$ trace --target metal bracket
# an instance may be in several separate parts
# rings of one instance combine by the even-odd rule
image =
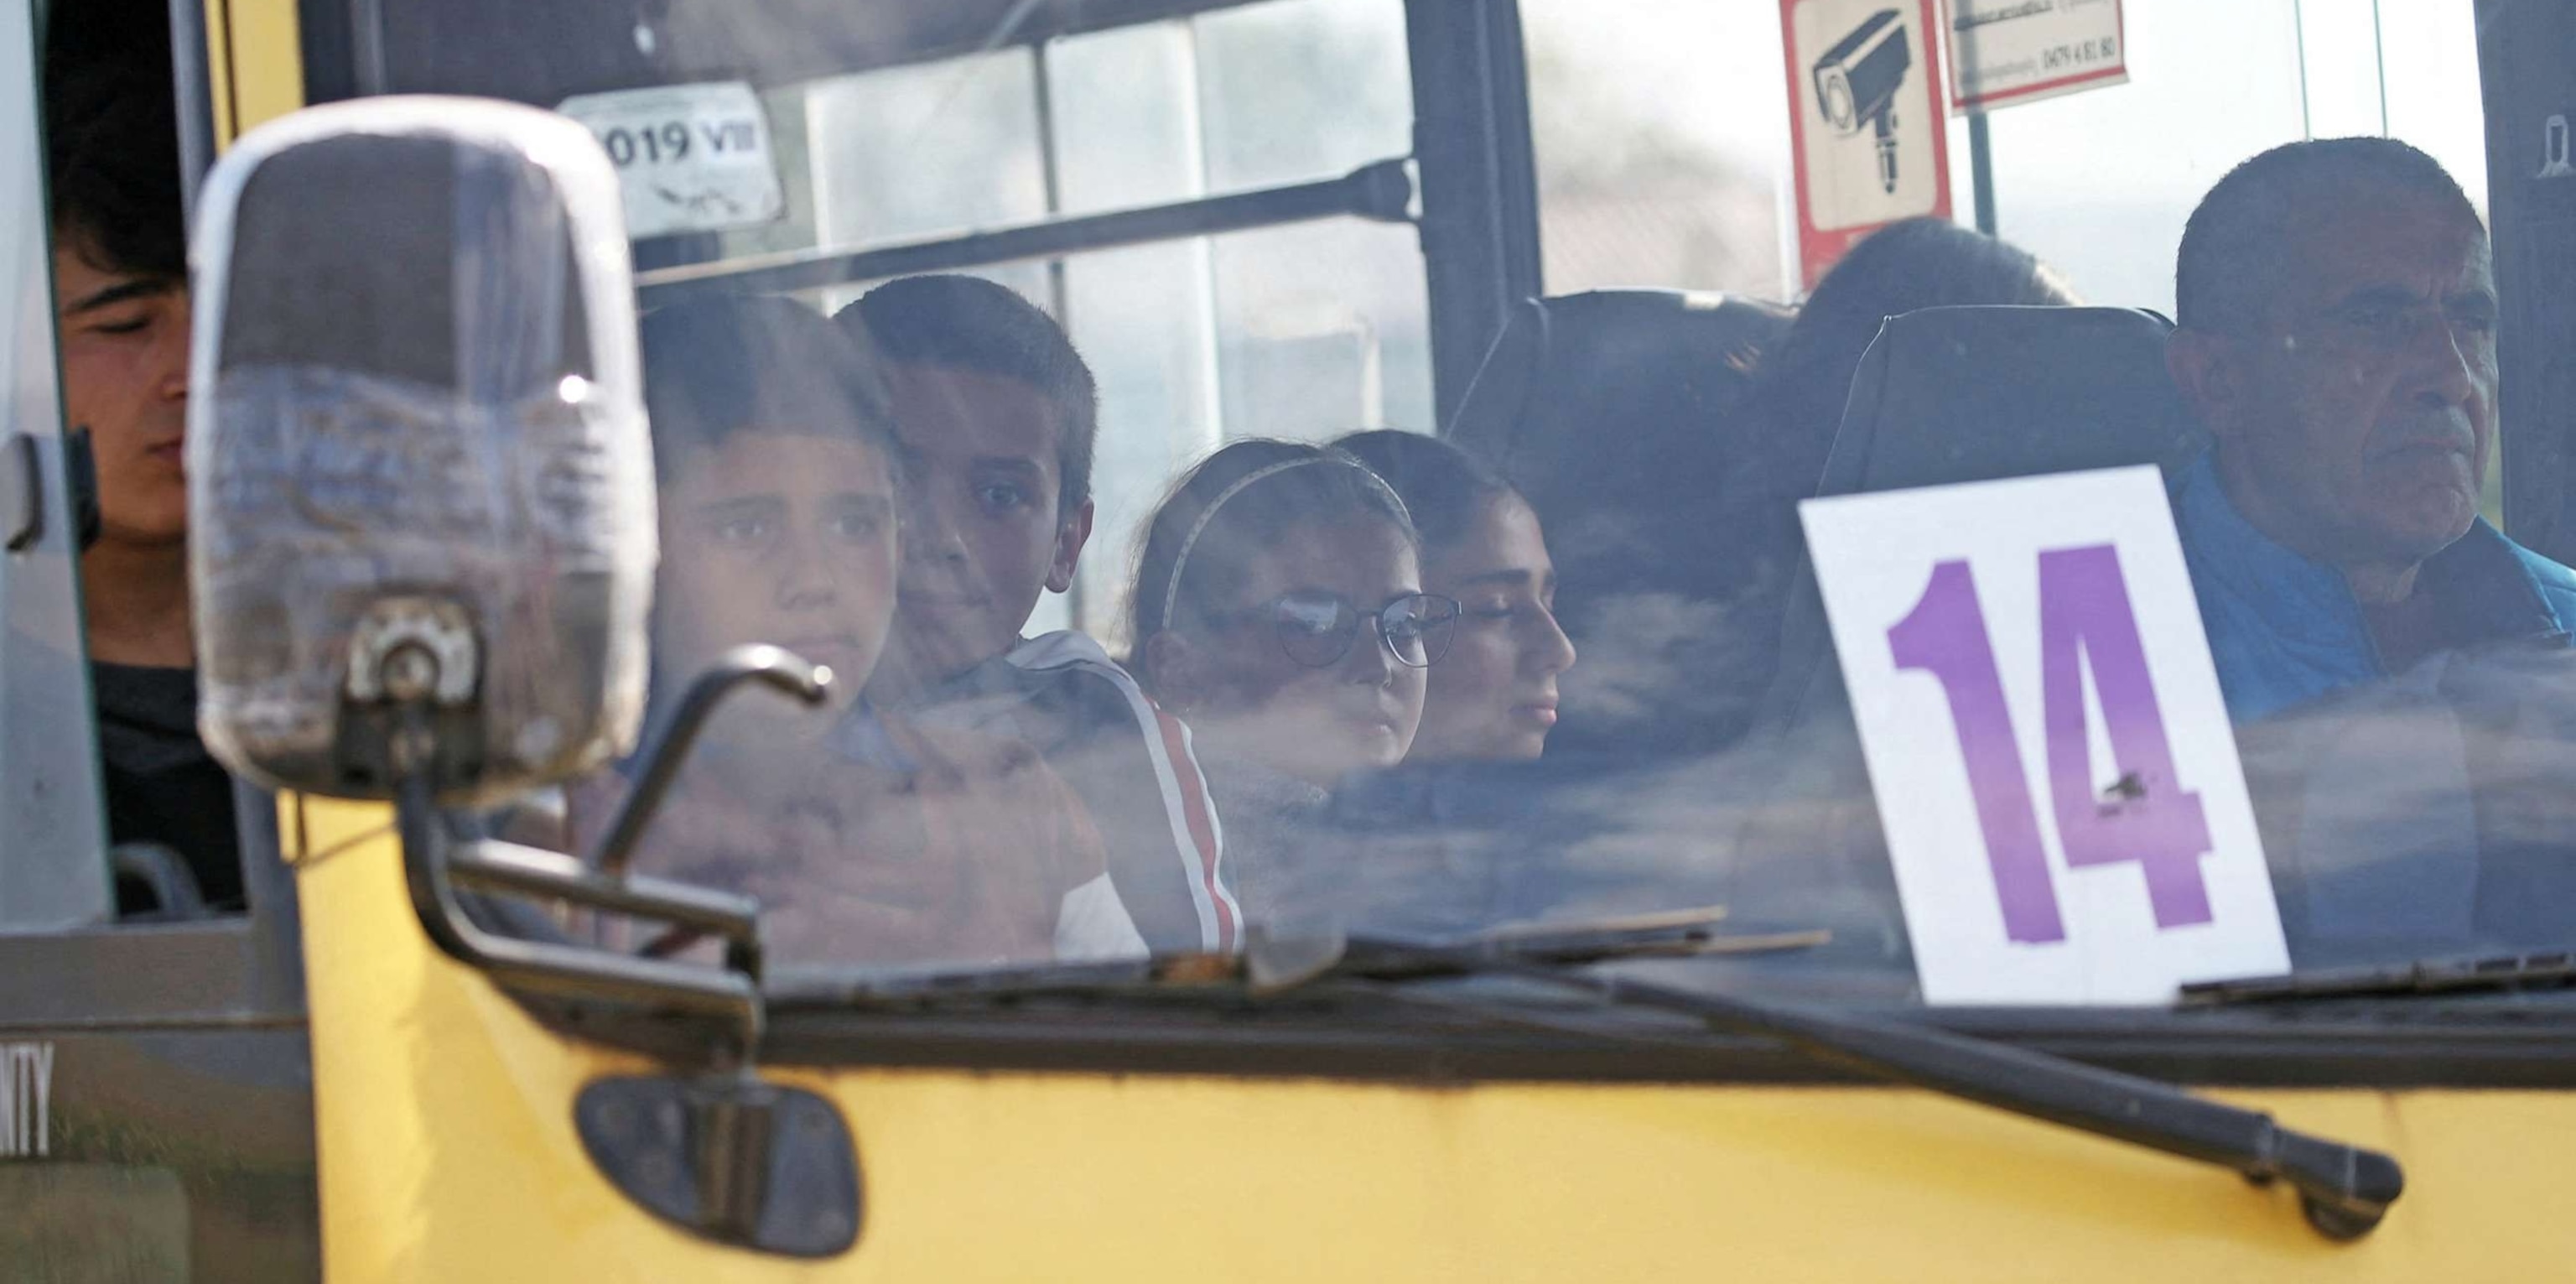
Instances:
[[[698,293],[790,292],[859,281],[1039,259],[1342,217],[1388,222],[1410,221],[1419,214],[1415,167],[1408,157],[1371,162],[1339,178],[1002,227],[953,236],[860,249],[831,247],[639,272],[636,282],[642,303],[653,307]]]
[[[462,606],[447,599],[404,596],[385,598],[372,603],[351,634],[345,691],[349,699],[363,704],[424,699],[437,706],[455,707],[472,701],[478,676],[479,650],[470,617]]]
[[[465,614],[451,603],[411,597],[377,602],[353,633],[345,695],[387,725],[386,755],[410,900],[425,934],[445,954],[516,990],[712,1019],[719,1024],[703,1078],[607,1078],[585,1088],[574,1113],[587,1151],[622,1192],[652,1213],[709,1239],[802,1258],[836,1255],[854,1243],[859,1221],[857,1160],[846,1122],[816,1094],[762,1082],[749,1071],[765,1029],[756,900],[624,871],[623,861],[596,863],[503,842],[456,840],[436,804],[436,785],[445,765],[432,719],[471,710],[479,653]],[[460,891],[539,897],[665,924],[726,942],[720,967],[635,956],[544,937],[490,930],[468,912]],[[813,703],[822,699],[830,675],[771,646],[732,651],[693,686],[674,722],[659,739],[617,825],[629,851],[710,711],[726,691],[761,681]]]
[[[382,724],[384,766],[395,796],[397,831],[415,915],[439,949],[502,984],[541,993],[684,1012],[720,1020],[726,1028],[714,1058],[724,1067],[747,1064],[756,1051],[762,1031],[756,901],[707,890],[585,869],[571,858],[495,842],[459,842],[451,837],[435,797],[448,765],[433,720],[471,709],[480,650],[463,609],[438,599],[390,598],[374,604],[353,632],[345,695]],[[541,896],[714,933],[728,940],[727,965],[713,967],[631,956],[579,945],[489,931],[474,920],[459,899],[459,888]]]

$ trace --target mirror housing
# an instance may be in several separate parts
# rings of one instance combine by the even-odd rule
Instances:
[[[585,1149],[602,1174],[639,1205],[665,1221],[695,1235],[768,1253],[815,1259],[837,1256],[852,1247],[861,1229],[863,1194],[855,1142],[843,1117],[830,1099],[808,1090],[763,1082],[748,1075],[719,1073],[695,1078],[620,1076],[597,1079],[581,1089],[574,1120]]]
[[[386,97],[306,109],[249,133],[209,174],[192,249],[194,323],[186,449],[201,733],[230,769],[267,787],[362,799],[393,796],[397,704],[428,708],[401,756],[428,768],[442,803],[483,803],[575,776],[632,746],[646,691],[646,619],[656,553],[652,478],[619,179],[587,129],[561,116],[514,104],[460,98]]]

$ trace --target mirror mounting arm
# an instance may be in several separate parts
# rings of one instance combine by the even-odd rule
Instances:
[[[817,1259],[847,1251],[859,1229],[861,1199],[854,1140],[835,1106],[813,1092],[765,1083],[751,1072],[766,1020],[758,979],[758,903],[750,898],[585,865],[572,857],[496,841],[456,842],[436,802],[442,741],[433,728],[438,707],[471,701],[470,691],[442,680],[477,660],[473,638],[429,623],[418,634],[353,647],[349,699],[372,706],[387,734],[380,751],[395,788],[397,823],[410,898],[425,932],[443,952],[510,988],[571,998],[632,1004],[717,1018],[726,1027],[707,1072],[688,1078],[611,1077],[586,1085],[574,1109],[583,1146],[603,1174],[640,1207],[696,1235],[760,1251]],[[718,969],[499,934],[479,925],[458,896],[458,888],[550,897],[614,913],[656,919],[726,940],[726,964]],[[645,780],[618,819],[629,850],[716,700],[743,680],[759,680],[819,703],[830,673],[773,647],[746,647],[729,654],[698,681],[650,760]]]
[[[503,843],[458,841],[451,837],[436,798],[447,767],[435,722],[442,709],[472,702],[472,683],[456,681],[458,669],[470,674],[480,659],[472,631],[405,601],[386,604],[373,618],[400,619],[403,627],[363,629],[352,644],[346,698],[367,710],[385,735],[379,751],[395,792],[397,823],[410,898],[425,932],[443,952],[513,988],[574,998],[627,1003],[717,1018],[727,1031],[714,1056],[719,1067],[747,1067],[755,1054],[766,1022],[758,987],[757,903],[750,899],[653,879],[585,869],[571,859]],[[727,964],[720,968],[620,954],[489,931],[475,921],[458,896],[459,886],[549,896],[593,908],[670,922],[727,939]],[[708,704],[735,680],[762,676],[819,693],[829,676],[774,648],[745,648],[692,688],[693,703]],[[672,737],[683,751],[707,711],[684,711]],[[659,773],[662,788],[681,755],[672,753]]]
[[[410,771],[398,778],[396,809],[408,887],[414,910],[426,933],[442,952],[512,988],[566,997],[636,1004],[719,1018],[728,1029],[716,1052],[718,1065],[745,1066],[755,1055],[764,1027],[764,1007],[754,978],[737,971],[619,954],[498,934],[476,925],[459,900],[451,866],[456,854],[424,772]]]

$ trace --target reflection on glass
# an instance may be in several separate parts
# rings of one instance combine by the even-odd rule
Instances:
[[[1641,287],[1722,290],[1769,298],[1783,289],[1781,212],[1786,195],[1787,123],[1778,15],[1772,7],[1654,0],[1623,6],[1623,21],[1603,21],[1599,7],[1582,0],[1527,0],[1522,5],[1546,281],[1550,293]]]
[[[1776,10],[1643,0],[1618,24],[1571,0],[1526,0],[1525,29],[1549,305],[1546,341],[1502,348],[1455,436],[1499,475],[1463,525],[1371,490],[1362,469],[1316,447],[1367,429],[1435,431],[1426,271],[1414,228],[1335,219],[970,268],[1033,303],[1069,335],[1100,390],[1089,539],[1062,592],[940,676],[795,746],[900,776],[945,753],[913,725],[1016,737],[1079,799],[1116,887],[1154,948],[1230,948],[1245,919],[1428,932],[1724,903],[1744,928],[1830,929],[1828,946],[1694,966],[1703,975],[1845,1001],[1914,1001],[1912,938],[1821,608],[1803,597],[1800,497],[1873,487],[1913,466],[1935,483],[2056,466],[2088,432],[2160,434],[2176,506],[2241,749],[2295,963],[2388,962],[2421,953],[2563,945],[2576,890],[2558,870],[2570,663],[2538,627],[2576,587],[2469,522],[2493,462],[2493,304],[2444,257],[2445,298],[2385,297],[2435,271],[2359,223],[2225,268],[2230,281],[2308,271],[2298,308],[2220,322],[2185,314],[2182,340],[2131,312],[2109,340],[2077,334],[2068,292],[2020,251],[1968,233],[1964,167],[1955,218],[1889,234],[1793,316],[1783,285],[1787,99]],[[865,247],[1309,181],[1414,150],[1404,8],[1390,0],[1273,0],[767,90],[790,173],[790,219],[727,248]],[[2389,131],[2419,144],[2484,202],[2474,92],[2471,25],[2459,0],[2368,20],[2327,5],[2176,3],[2130,12],[2131,84],[1995,113],[1994,172],[2005,235],[2063,272],[2086,302],[2172,311],[2183,222],[2231,167],[2302,132]],[[2035,836],[2070,924],[2137,860],[2103,853],[2169,774],[2200,790],[2219,765],[2173,750],[2167,771],[2041,777]],[[2045,307],[2033,329],[1941,350],[1975,377],[1936,387],[1910,365],[1880,403],[1855,400],[1853,380],[1885,318],[1940,303]],[[2347,546],[2426,514],[2442,528],[2408,564],[2437,586],[2414,613],[2363,594]],[[2335,671],[2245,675],[2315,659],[2257,647],[2290,601],[2332,603]],[[1389,606],[1458,600],[1429,668],[1366,642]],[[865,830],[902,807],[836,764],[797,803]],[[2029,649],[1990,601],[1998,701],[2023,701]],[[1730,307],[1567,295],[1624,287],[1728,290]],[[2198,450],[2286,425],[2307,435],[2252,462]],[[2073,745],[2081,735],[2014,705],[2015,745]],[[1041,824],[976,837],[1020,861],[1051,832]],[[2191,361],[2232,344],[2233,378],[2195,383]],[[2219,383],[2272,390],[2255,408],[2211,401]],[[835,309],[875,282],[808,292]],[[2018,764],[1986,754],[1979,777],[2003,780]]]
[[[1216,190],[1269,186],[1337,176],[1368,162],[1410,154],[1412,113],[1402,7],[1382,0],[1275,0],[1213,12],[1195,19],[1210,187]]]

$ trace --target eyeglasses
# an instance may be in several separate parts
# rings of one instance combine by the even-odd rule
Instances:
[[[1268,620],[1282,648],[1292,661],[1309,668],[1327,668],[1347,656],[1365,619],[1394,660],[1410,668],[1426,668],[1440,660],[1450,648],[1462,605],[1455,599],[1435,594],[1414,594],[1399,597],[1366,614],[1346,598],[1326,591],[1295,591],[1245,611],[1223,623],[1233,625]]]

